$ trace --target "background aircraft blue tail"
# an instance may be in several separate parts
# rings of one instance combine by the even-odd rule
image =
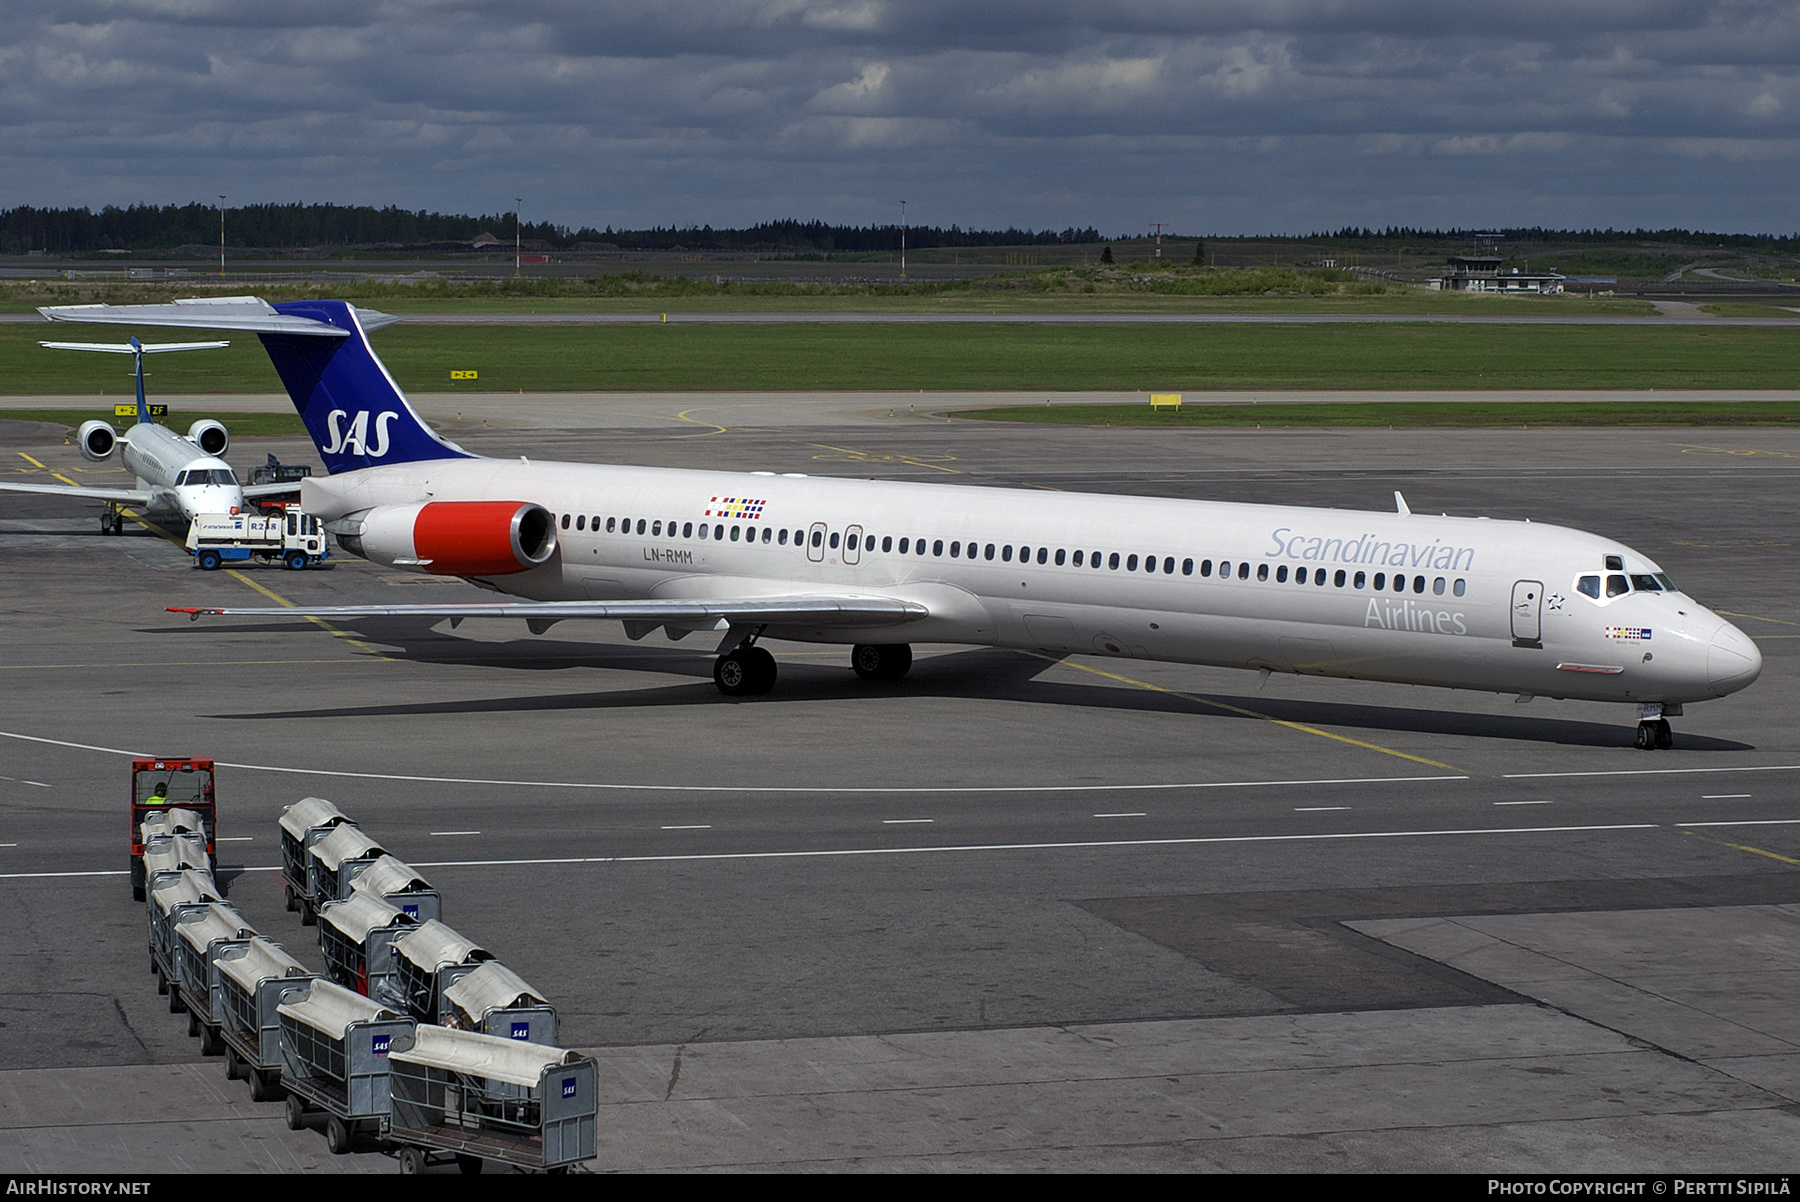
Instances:
[[[330,474],[376,465],[475,457],[434,433],[415,412],[383,364],[373,353],[354,307],[342,301],[317,300],[273,305],[277,313],[323,322],[347,331],[348,338],[268,332],[258,334]]]

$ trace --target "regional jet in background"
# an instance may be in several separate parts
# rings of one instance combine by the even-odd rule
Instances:
[[[714,682],[731,697],[768,691],[777,671],[763,638],[851,645],[851,666],[865,679],[899,678],[910,668],[912,642],[958,643],[1209,665],[1294,673],[1635,705],[1639,748],[1672,746],[1669,718],[1687,703],[1728,695],[1755,681],[1763,662],[1750,638],[1682,592],[1655,562],[1615,540],[1545,523],[1413,515],[1397,492],[1394,514],[798,476],[478,458],[439,436],[420,419],[370,347],[366,332],[394,319],[333,300],[281,303],[242,298],[161,306],[43,308],[49,319],[256,331],[317,445],[330,475],[302,482],[302,503],[354,554],[383,565],[454,577],[522,601],[276,608],[171,607],[175,612],[293,617],[523,618],[534,633],[570,618],[620,619],[632,640],[661,629],[673,640],[699,632],[718,638]]]
[[[117,450],[125,468],[138,478],[136,489],[0,482],[0,491],[77,497],[102,503],[101,533],[122,533],[125,507],[134,506],[153,516],[179,516],[190,522],[199,513],[237,513],[245,507],[247,499],[295,493],[293,483],[243,488],[229,465],[220,458],[230,446],[226,426],[207,418],[192,423],[185,437],[155,422],[145,401],[143,355],[227,347],[229,342],[144,344],[134,337],[126,344],[41,342],[45,348],[134,355],[136,367],[136,422],[120,434],[109,422],[94,420],[83,423],[76,432],[80,453],[91,462],[106,462]]]

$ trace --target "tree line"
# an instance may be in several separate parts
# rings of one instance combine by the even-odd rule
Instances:
[[[484,232],[511,244],[515,221],[513,213],[464,215],[367,206],[298,203],[227,206],[222,213],[227,247],[285,250],[325,247],[463,250]],[[32,251],[63,254],[116,250],[149,251],[219,245],[220,207],[197,202],[184,205],[137,205],[54,209],[23,206],[0,211],[0,253],[20,254]],[[518,233],[534,249],[700,250],[791,253],[816,253],[895,250],[900,245],[900,225],[849,226],[817,221],[779,220],[740,229],[669,225],[637,230],[565,226],[549,222],[524,222]],[[907,227],[908,248],[1091,243],[1104,240],[1095,228],[966,230],[956,225]]]

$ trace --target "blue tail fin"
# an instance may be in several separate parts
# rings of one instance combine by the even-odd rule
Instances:
[[[268,332],[258,334],[330,474],[384,464],[475,457],[432,431],[412,408],[382,362],[373,353],[354,307],[343,301],[322,300],[284,303],[272,306],[278,313],[323,322],[348,332],[348,338]]]

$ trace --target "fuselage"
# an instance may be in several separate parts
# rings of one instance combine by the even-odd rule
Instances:
[[[143,421],[126,429],[119,439],[121,462],[149,495],[148,509],[157,514],[179,514],[189,519],[200,513],[234,513],[246,507],[241,485],[228,463],[199,449],[193,442],[167,427]]]
[[[767,636],[823,642],[929,641],[1003,646],[1593,700],[1673,704],[1727,695],[1756,679],[1762,660],[1751,639],[1677,589],[1655,563],[1621,543],[1565,527],[1527,522],[939,485],[580,464],[455,459],[364,468],[303,483],[303,506],[327,522],[383,506],[432,501],[532,501],[555,514],[557,550],[542,566],[472,582],[511,595],[540,601],[775,596],[802,590],[896,598],[924,604],[930,616],[889,630],[769,628]]]

